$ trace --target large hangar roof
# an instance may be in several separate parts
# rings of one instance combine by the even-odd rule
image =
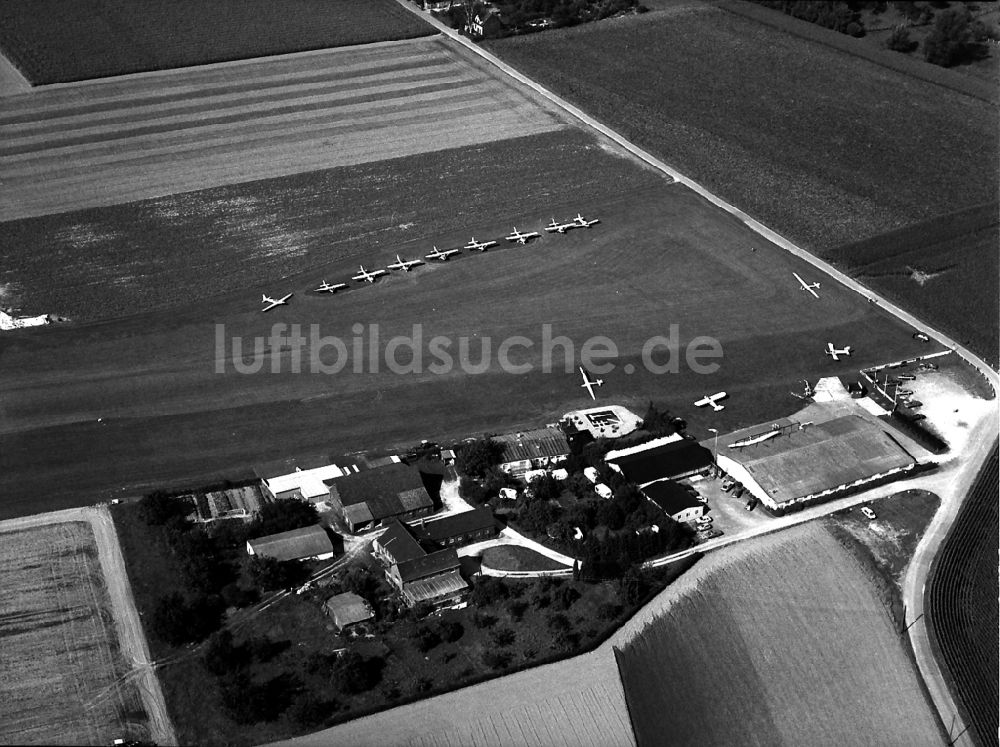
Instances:
[[[835,488],[911,465],[917,461],[880,424],[855,415],[848,415],[822,423],[783,431],[781,435],[750,446],[727,450],[726,456],[740,464],[775,503],[779,504]]]

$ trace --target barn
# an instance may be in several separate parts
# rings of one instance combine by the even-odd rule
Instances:
[[[269,535],[247,541],[247,553],[252,556],[267,557],[281,561],[300,560],[324,560],[334,557],[334,547],[329,535],[324,527],[317,525],[302,528]]]
[[[713,466],[713,456],[711,451],[693,440],[683,438],[676,433],[630,448],[608,452],[605,457],[606,463],[625,477],[629,481],[641,486],[664,479],[675,480],[704,472]]]

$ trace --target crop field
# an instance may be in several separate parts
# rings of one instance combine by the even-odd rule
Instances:
[[[805,263],[757,238],[746,227],[677,185],[625,187],[610,201],[599,192],[547,192],[546,176],[564,170],[591,185],[616,158],[594,148],[583,160],[554,161],[525,182],[535,205],[496,203],[438,225],[420,225],[420,237],[360,254],[345,254],[281,280],[216,295],[181,292],[177,306],[117,320],[25,330],[0,339],[3,424],[0,439],[2,514],[26,513],[47,505],[72,505],[155,485],[244,475],[253,465],[287,455],[336,455],[371,447],[395,448],[423,438],[451,438],[550,421],[585,404],[576,369],[584,343],[602,335],[616,348],[600,396],[641,411],[652,398],[695,425],[708,419],[690,403],[712,390],[731,393],[725,411],[709,416],[712,427],[739,427],[789,413],[800,403],[788,393],[800,378],[847,374],[859,367],[928,352],[902,324],[854,293],[826,284],[819,300],[799,291],[791,272],[813,277]],[[597,226],[434,264],[332,298],[309,293],[322,280],[344,280],[361,260],[382,267],[397,253],[413,257],[438,246],[460,246],[470,236],[501,238],[514,221],[524,229],[541,229],[552,213],[569,217],[578,211],[601,218]],[[270,337],[274,324],[297,324],[304,335],[315,335],[297,372],[286,350],[261,345],[259,373],[240,373],[235,366],[253,362],[254,337]],[[718,339],[723,356],[715,373],[698,373],[685,363],[685,346],[702,335]],[[262,316],[259,311],[260,293],[296,293],[289,305]],[[856,356],[835,363],[821,352],[829,339],[855,347]],[[383,186],[378,201],[395,209],[395,197],[423,185],[406,182]],[[509,367],[501,366],[499,345],[513,335],[525,335],[532,345],[511,350]],[[436,336],[446,337],[451,364],[434,354],[428,344]],[[401,335],[421,338],[393,354],[390,366],[388,342]],[[457,163],[452,190],[475,187]],[[321,349],[320,337],[337,337],[349,350]],[[521,194],[522,183],[507,184],[508,194]],[[566,336],[570,345],[545,343]]]
[[[873,239],[840,247],[828,256],[847,273],[924,318],[935,318],[946,332],[983,354],[986,359],[996,365],[1000,352],[1000,302],[995,283],[1000,275],[997,247],[1000,242],[1000,205],[993,202],[913,225]]]
[[[110,744],[115,737],[149,738],[145,713],[134,681],[116,682],[132,666],[122,661],[93,533],[87,522],[71,522],[7,532],[0,535],[0,578],[4,592],[0,607],[0,636],[3,652],[0,668],[0,742],[7,744]]]
[[[820,525],[810,524],[727,549],[706,559],[697,583],[619,651],[619,667],[638,745],[661,745],[665,734],[675,744],[855,744],[871,741],[873,735],[890,735],[894,744],[929,744],[941,741],[938,725],[890,618],[855,561]]]
[[[6,97],[0,119],[0,221],[121,203],[206,188],[488,142],[558,129],[564,121],[491,69],[437,38],[168,72],[153,75],[68,86]],[[92,243],[99,238],[83,235],[75,238]]]
[[[485,47],[522,72],[535,79],[773,229],[814,253],[827,257],[833,249],[997,199],[998,110],[992,104],[784,32],[705,3],[687,2],[635,17],[489,42]],[[951,247],[956,268],[949,278],[958,299],[997,299],[996,229],[992,243],[976,241],[968,248]],[[947,328],[956,326],[983,351],[996,350],[996,340],[976,330],[986,313],[970,316],[922,301],[923,288],[904,286],[899,300]],[[950,226],[943,217],[937,241],[945,242]],[[974,276],[963,269],[978,262],[987,270]]]
[[[75,0],[71,4],[54,0],[8,0],[0,5],[0,47],[34,85],[81,80],[317,49],[430,35],[432,28],[391,0],[295,0],[289,3],[275,3],[268,0],[223,0],[207,3],[196,0],[160,0],[138,3],[122,0]]]
[[[1000,622],[998,611],[998,579],[996,555],[998,544],[998,452],[996,447],[976,481],[936,560],[927,587],[927,609],[933,643],[941,654],[939,658],[950,680],[950,687],[960,707],[964,706],[965,722],[971,726],[978,744],[996,746],[998,731],[998,673],[997,632]]]

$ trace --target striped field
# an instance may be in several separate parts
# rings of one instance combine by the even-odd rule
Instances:
[[[562,126],[561,120],[492,72],[435,38],[258,60],[76,84],[6,97],[0,120],[0,221],[114,204],[216,186],[368,162],[554,130]]]

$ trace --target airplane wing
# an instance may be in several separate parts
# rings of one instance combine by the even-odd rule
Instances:
[[[694,405],[699,407],[707,405],[711,403],[710,399],[707,397],[700,400],[694,402]]]

